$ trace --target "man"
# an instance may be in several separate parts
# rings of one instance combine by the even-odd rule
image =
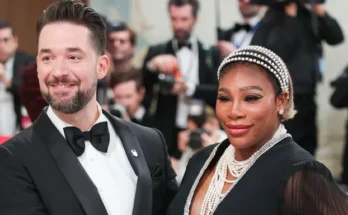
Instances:
[[[132,68],[132,59],[133,59],[136,42],[137,37],[135,32],[131,29],[123,22],[119,22],[115,23],[111,23],[110,28],[108,34],[108,42],[107,49],[112,57],[113,63],[114,63],[115,71],[116,72],[130,71]]]
[[[129,72],[121,72],[113,75],[111,78],[110,84],[114,94],[114,101],[116,104],[120,104],[126,107],[127,112],[131,120],[136,123],[142,125],[149,127],[155,127],[155,122],[153,116],[149,115],[142,104],[145,92],[145,89],[142,83],[142,76],[140,71],[131,71]]]
[[[255,33],[260,25],[261,15],[260,17],[261,6],[257,5],[250,4],[250,2],[245,0],[238,0],[238,4],[240,13],[242,17],[242,23],[236,23],[234,27],[228,30],[222,32],[221,38],[222,40],[218,42],[218,46],[221,52],[221,55],[224,57],[228,56],[231,53],[237,48],[242,48],[248,46],[252,41]]]
[[[17,51],[18,47],[18,38],[15,34],[13,27],[8,23],[0,19],[0,120],[0,135],[12,135],[21,128],[21,117],[22,119],[21,106],[19,92],[20,80],[20,76],[22,68],[29,64],[30,62],[34,61],[34,57],[21,51]]]
[[[151,114],[156,114],[156,119],[166,139],[168,146],[170,155],[175,155],[177,152],[177,146],[176,141],[178,132],[186,128],[187,120],[188,108],[191,98],[202,99],[208,104],[214,107],[216,99],[217,83],[216,73],[220,60],[219,50],[202,44],[192,32],[197,20],[197,16],[199,8],[199,2],[196,0],[170,0],[168,4],[168,9],[170,17],[174,38],[167,42],[149,48],[148,53],[143,64],[144,78],[144,83],[146,90],[146,95],[144,101],[145,106],[148,108]]]
[[[0,214],[9,215],[43,214],[60,215],[104,215],[108,214],[141,215],[163,214],[167,206],[175,194],[177,187],[175,176],[166,152],[166,145],[162,135],[158,131],[118,119],[101,109],[96,100],[96,90],[97,80],[105,77],[109,64],[109,59],[104,53],[106,43],[105,24],[94,10],[75,0],[64,0],[53,3],[46,9],[38,24],[38,49],[37,64],[40,87],[43,96],[49,105],[41,114],[31,127],[13,138],[0,147]]]

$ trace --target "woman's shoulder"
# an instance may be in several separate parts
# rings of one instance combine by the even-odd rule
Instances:
[[[291,137],[287,137],[274,146],[269,152],[272,158],[272,160],[279,160],[279,162],[283,161],[285,162],[289,162],[294,164],[303,161],[311,160],[309,161],[315,160],[314,156],[304,149],[294,141]]]

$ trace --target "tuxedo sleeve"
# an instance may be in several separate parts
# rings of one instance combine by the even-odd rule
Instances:
[[[164,211],[167,209],[171,201],[172,201],[176,194],[179,188],[178,183],[176,179],[176,174],[173,168],[172,167],[171,162],[169,158],[167,147],[167,145],[163,136],[157,129],[155,129],[156,131],[159,135],[160,136],[163,147],[164,159],[165,168],[164,171],[166,183],[166,199],[164,207]]]
[[[195,98],[204,100],[208,105],[214,108],[215,108],[217,97],[218,86],[218,82],[217,71],[219,67],[222,60],[221,57],[219,49],[216,47],[211,47],[210,53],[208,58],[209,58],[211,62],[211,66],[205,71],[203,72],[206,72],[208,78],[207,78],[205,83],[200,83],[200,84],[196,86],[196,88],[195,92],[193,96]]]
[[[7,148],[1,145],[0,150],[0,215],[43,215],[48,214],[45,210],[42,203],[29,174],[25,168],[21,163],[18,158]]]
[[[325,17],[319,17],[319,33],[322,39],[326,41],[327,43],[331,45],[335,45],[343,42],[344,41],[344,37],[343,32],[338,22],[332,17],[327,13],[323,16]]]
[[[156,56],[160,54],[160,53],[157,47],[150,47],[146,56],[144,60],[142,68],[143,76],[143,83],[146,90],[146,92],[144,98],[143,103],[146,109],[148,109],[151,103],[153,96],[153,88],[155,84],[156,84],[158,80],[158,76],[156,72],[150,70],[148,67],[149,62]]]
[[[214,108],[215,108],[216,101],[217,95],[218,85],[217,83],[215,84],[201,84],[196,86],[196,89],[194,94],[193,97],[199,99],[203,100],[210,106]]]

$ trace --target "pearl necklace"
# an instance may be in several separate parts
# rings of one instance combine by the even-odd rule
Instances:
[[[235,151],[234,147],[230,144],[226,149],[216,165],[216,169],[202,204],[201,208],[200,215],[209,215],[213,214],[219,204],[230,191],[250,168],[255,162],[259,157],[283,139],[290,136],[287,132],[284,126],[281,124],[276,132],[272,138],[250,157],[246,160],[240,161],[235,160]],[[215,155],[217,147],[213,152],[210,157],[205,164],[199,175],[196,179],[195,183],[192,188],[189,196],[186,203],[184,215],[189,214],[189,210],[193,196],[195,190],[198,185],[199,181],[208,165]],[[226,193],[222,193],[223,188],[225,183],[232,184]],[[227,180],[227,170],[235,179],[233,180]]]

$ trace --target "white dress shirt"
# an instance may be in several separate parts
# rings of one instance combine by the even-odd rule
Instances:
[[[250,19],[248,24],[251,26],[252,30],[251,29],[248,33],[247,31],[243,29],[239,31],[232,35],[231,41],[233,45],[237,48],[243,48],[249,45],[250,45],[256,29],[255,29],[259,23],[261,19],[259,16],[256,16]]]
[[[184,129],[187,127],[187,119],[189,111],[189,106],[190,96],[194,95],[195,88],[199,83],[199,61],[198,42],[195,37],[190,37],[190,41],[192,45],[191,49],[184,47],[179,50],[177,48],[177,41],[173,39],[172,43],[179,65],[182,77],[187,81],[188,85],[188,90],[186,93],[182,93],[178,95],[177,111],[176,116],[176,127]]]
[[[137,120],[140,121],[142,121],[144,116],[145,116],[146,111],[144,107],[145,106],[140,106],[136,112],[135,113],[133,117]]]
[[[110,141],[107,153],[101,152],[94,148],[90,141],[85,141],[85,151],[78,159],[85,170],[97,188],[103,202],[109,215],[131,215],[133,210],[135,194],[136,191],[137,177],[128,159],[120,139],[109,120],[103,115],[102,110],[99,104],[98,104],[99,117],[95,123],[95,124],[107,121],[110,135]],[[47,111],[48,116],[52,122],[63,136],[65,139],[64,128],[70,126],[72,126],[59,119],[50,106]],[[61,143],[65,145],[69,143]]]
[[[6,136],[10,135],[14,135],[16,131],[16,116],[13,99],[13,95],[9,92],[6,91],[6,87],[4,83],[0,81],[0,135],[4,135]],[[10,80],[12,80],[13,75],[14,57],[13,55],[4,65],[5,67],[5,79]]]

